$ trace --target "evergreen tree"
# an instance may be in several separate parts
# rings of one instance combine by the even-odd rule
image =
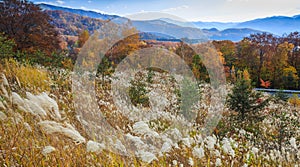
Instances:
[[[146,84],[143,81],[141,76],[139,76],[135,79],[130,81],[131,86],[129,88],[129,96],[133,105],[135,106],[139,106],[137,105],[140,104],[145,107],[148,107],[150,102],[148,97],[147,94],[149,92],[146,88]]]
[[[231,94],[229,94],[229,98],[227,102],[228,104],[230,109],[235,111],[241,114],[241,118],[244,119],[246,113],[253,112],[263,108],[267,103],[268,103],[269,99],[262,101],[260,92],[253,91],[250,80],[248,77],[250,76],[241,76],[234,86]],[[244,70],[244,74],[247,73]]]
[[[112,64],[109,59],[105,56],[104,56],[102,60],[101,59],[101,63],[98,65],[97,72],[97,77],[100,73],[101,74],[102,82],[104,82],[104,80],[105,76],[110,75],[112,72]]]

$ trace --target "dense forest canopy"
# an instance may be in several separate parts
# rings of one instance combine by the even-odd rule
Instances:
[[[19,59],[30,59],[35,63],[40,63],[44,65],[51,65],[51,60],[59,66],[68,66],[70,69],[71,63],[76,61],[77,55],[84,44],[94,32],[108,21],[99,19],[91,18],[63,11],[42,10],[39,6],[25,0],[5,0],[0,2],[0,31],[2,34],[2,41],[9,41],[3,44],[9,44],[18,55],[10,54]],[[299,32],[293,32],[282,36],[277,36],[270,33],[261,33],[253,34],[236,43],[228,40],[216,41],[212,41],[224,66],[227,81],[234,82],[239,72],[247,69],[251,77],[252,83],[255,87],[265,87],[262,82],[268,82],[268,88],[287,89],[300,89],[300,82],[299,78],[300,74],[300,36]],[[153,45],[161,45],[166,48],[184,58],[198,80],[210,81],[206,68],[201,61],[201,57],[208,55],[197,55],[180,41],[168,42],[148,40],[143,41],[137,36],[132,36],[117,43],[109,50],[107,51],[106,55],[111,63],[117,63],[132,52],[140,48],[150,47]],[[143,34],[142,32],[130,29],[126,30],[122,33],[133,31]],[[43,62],[44,57],[48,60]]]

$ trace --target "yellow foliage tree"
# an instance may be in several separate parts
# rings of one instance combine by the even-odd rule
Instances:
[[[243,77],[247,82],[251,82],[250,75],[247,69],[244,69],[243,73]]]
[[[81,48],[89,38],[90,35],[88,31],[86,30],[85,30],[79,35],[78,40],[78,46]]]
[[[288,66],[290,67],[284,68],[283,73],[282,79],[283,81],[283,85],[284,85],[286,89],[296,89],[298,85],[298,83],[299,77],[298,77],[296,69],[292,66]]]
[[[289,103],[296,107],[296,106],[300,106],[300,100],[297,94],[294,94],[289,100],[288,99]]]

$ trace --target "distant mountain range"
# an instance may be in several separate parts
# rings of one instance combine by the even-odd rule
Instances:
[[[266,31],[272,33],[276,35],[282,35],[285,33],[290,33],[296,31],[300,31],[300,15],[296,15],[291,17],[283,16],[276,16],[264,18],[256,19],[244,22],[236,23],[230,23],[210,22],[191,22],[193,23],[195,27],[203,29],[204,28],[216,28],[220,30],[223,30],[229,28],[245,28],[254,29],[262,31]]]
[[[177,21],[167,18],[162,18],[157,20],[137,21],[133,20],[132,22],[135,27],[143,34],[141,37],[145,37],[147,39],[171,40],[185,38],[194,39],[225,40],[238,41],[251,34],[257,33],[266,32],[272,33],[276,35],[281,35],[284,33],[288,33],[296,31],[300,31],[300,15],[296,15],[298,16],[288,17],[278,16],[270,17],[243,22],[237,23],[206,22],[183,22]],[[40,7],[45,10],[55,11],[57,10],[70,13],[77,15],[88,17],[95,19],[108,20],[112,20],[117,18],[121,18],[121,16],[104,14],[93,11],[88,11],[80,9],[74,9],[63,7],[55,6],[47,4],[39,4]],[[148,35],[144,34],[147,33]]]

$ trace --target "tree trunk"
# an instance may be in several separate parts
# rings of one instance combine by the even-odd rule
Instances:
[[[260,51],[260,52],[259,56],[260,60],[258,71],[257,80],[257,84],[256,82],[257,87],[260,87],[260,84],[261,72],[263,64],[263,57],[264,53],[261,49]]]

